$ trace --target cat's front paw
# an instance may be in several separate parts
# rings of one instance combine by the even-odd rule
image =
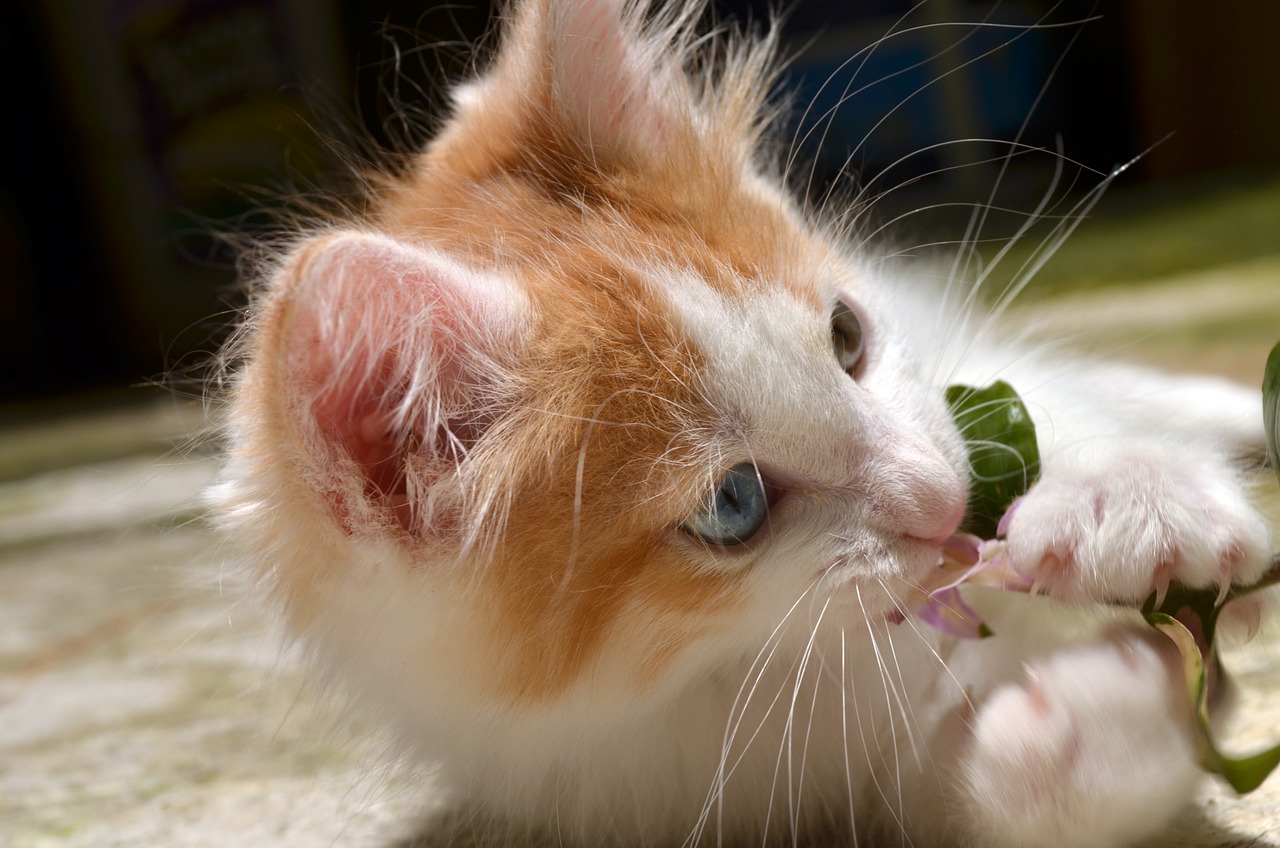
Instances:
[[[1093,452],[1058,463],[1017,503],[1008,519],[1007,547],[1013,565],[1050,595],[1075,600],[1138,602],[1174,580],[1193,587],[1246,585],[1257,580],[1270,564],[1271,546],[1267,525],[1248,498],[1242,483],[1231,470],[1214,458],[1182,453],[1167,446]]]
[[[960,780],[975,837],[984,845],[1056,848],[1120,846],[1159,832],[1188,801],[1199,778],[1190,732],[1190,707],[1177,688],[1173,649],[1141,634],[1122,634],[1102,643],[1076,648],[1029,665],[1022,682],[997,689],[977,711]]]

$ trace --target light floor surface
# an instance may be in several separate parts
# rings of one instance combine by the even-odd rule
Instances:
[[[216,473],[212,455],[182,447],[182,435],[200,424],[200,409],[173,401],[156,408],[78,418],[59,427],[0,434],[0,461],[46,456],[48,471],[23,468],[0,487],[0,846],[357,846],[406,848],[442,799],[430,769],[392,764],[377,731],[336,717],[326,693],[312,685],[259,610],[244,601],[237,555],[201,518],[197,495]],[[1057,301],[1046,334],[1074,334],[1085,345],[1176,368],[1222,373],[1252,382],[1259,379],[1267,350],[1280,334],[1280,256]],[[1280,774],[1254,793],[1239,799],[1211,780],[1162,845],[1225,848],[1229,846],[1280,846]],[[1242,692],[1241,712],[1228,746],[1243,751],[1280,740],[1280,626],[1224,657]],[[95,451],[85,444],[124,432],[105,452],[115,458],[66,459]]]

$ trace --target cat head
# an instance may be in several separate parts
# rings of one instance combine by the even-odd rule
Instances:
[[[223,515],[247,540],[296,631],[313,639],[327,658],[413,709],[463,713],[481,699],[494,707],[657,700],[721,662],[753,654],[813,598],[837,598],[832,618],[884,618],[898,594],[938,560],[937,543],[956,529],[966,502],[964,451],[938,391],[910,350],[908,327],[881,279],[786,196],[762,143],[771,60],[770,44],[725,39],[698,49],[689,10],[665,15],[607,0],[526,3],[515,13],[491,68],[457,92],[452,116],[435,140],[380,186],[368,215],[309,234],[280,260],[255,303],[241,342],[244,359],[228,417],[232,452],[219,496]]]

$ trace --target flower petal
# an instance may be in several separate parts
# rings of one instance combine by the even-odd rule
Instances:
[[[965,533],[956,533],[944,541],[942,546],[943,564],[944,568],[966,567],[973,566],[979,561],[984,540],[971,534]]]
[[[997,526],[996,531],[997,538],[1003,539],[1007,534],[1012,521],[1025,496],[1020,495],[1013,500],[1006,509]]]
[[[980,617],[962,598],[957,587],[952,587],[934,592],[929,595],[926,603],[922,604],[916,613],[920,619],[941,632],[960,638],[969,639],[984,638],[993,634]]]

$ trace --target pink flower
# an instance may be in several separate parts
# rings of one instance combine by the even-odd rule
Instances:
[[[939,564],[906,599],[905,604],[908,612],[941,632],[960,638],[975,639],[993,635],[976,611],[966,603],[961,594],[961,587],[965,585],[985,586],[1010,591],[1031,592],[1035,581],[1013,568],[1003,540],[983,540],[968,533],[956,533],[943,544]],[[888,617],[896,623],[904,620],[903,612],[895,611]]]

